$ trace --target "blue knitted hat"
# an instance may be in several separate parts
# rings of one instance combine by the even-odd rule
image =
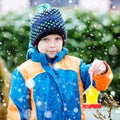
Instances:
[[[33,46],[37,45],[41,38],[42,38],[48,35],[52,34],[56,34],[60,35],[63,39],[63,41],[65,41],[66,37],[66,28],[64,22],[64,21],[58,8],[53,8],[48,4],[42,4],[40,5],[39,5],[35,15],[32,20],[31,22],[30,37],[30,42]],[[63,43],[64,46],[64,42]]]

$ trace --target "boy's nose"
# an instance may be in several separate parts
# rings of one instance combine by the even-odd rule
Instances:
[[[55,47],[55,42],[54,41],[50,41],[49,46],[51,47]]]

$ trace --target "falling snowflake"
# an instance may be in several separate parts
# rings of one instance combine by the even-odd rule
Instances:
[[[19,88],[18,91],[19,92],[23,91]]]
[[[67,107],[62,108],[65,110],[63,111],[67,111]]]
[[[78,112],[78,108],[74,108],[73,110],[76,114]]]
[[[52,116],[52,115],[51,111],[46,111],[45,114],[46,119],[47,118],[51,118]]]
[[[39,100],[36,104],[38,105],[36,106],[41,106],[42,104],[41,100],[40,102]]]
[[[114,96],[115,96],[115,91],[111,91],[111,95]]]
[[[4,106],[7,106],[7,104],[5,103],[1,104]]]
[[[109,50],[109,54],[113,55],[117,55],[118,54],[118,50],[116,46],[114,45],[112,46],[111,46]]]
[[[25,119],[29,120],[27,119],[30,118],[30,114],[31,110],[29,109],[26,110],[25,111],[24,109],[23,114],[25,118]]]
[[[21,97],[17,100],[19,100],[19,102],[23,102],[23,98]]]

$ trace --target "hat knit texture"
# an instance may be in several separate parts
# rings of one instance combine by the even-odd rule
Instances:
[[[57,34],[61,36],[63,40],[64,41],[65,41],[66,37],[66,28],[64,22],[64,21],[60,12],[58,8],[54,8],[53,6],[53,8],[48,4],[43,4],[39,5],[35,15],[32,20],[31,22],[30,35],[30,42],[33,46],[37,45],[40,40],[41,39],[46,36],[52,34]],[[64,42],[62,43],[64,44]]]

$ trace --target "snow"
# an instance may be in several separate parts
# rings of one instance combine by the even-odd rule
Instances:
[[[51,111],[46,111],[45,114],[46,119],[47,118],[51,118],[52,116],[52,115]]]

